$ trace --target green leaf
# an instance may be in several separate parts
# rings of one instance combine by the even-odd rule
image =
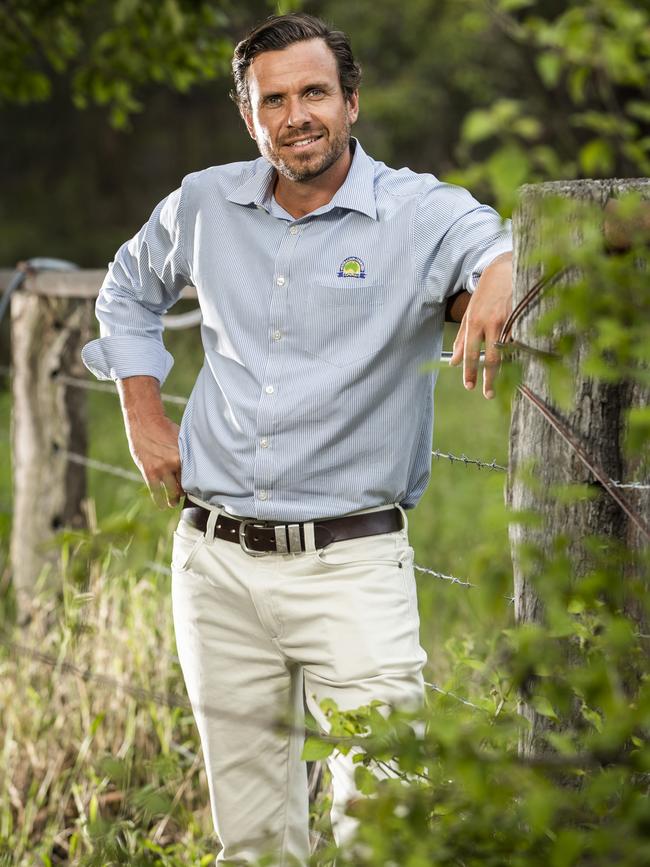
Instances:
[[[301,758],[305,761],[318,761],[327,758],[333,752],[335,745],[316,737],[312,736],[306,739],[303,749]]]
[[[473,110],[466,118],[463,125],[461,134],[463,139],[470,143],[475,143],[490,137],[496,132],[497,128],[494,117],[489,111],[481,110]]]
[[[587,176],[600,175],[608,175],[611,171],[613,167],[613,154],[611,145],[603,139],[598,138],[592,140],[580,149],[579,160]]]
[[[502,147],[491,156],[488,162],[488,174],[498,200],[499,208],[506,212],[510,212],[516,200],[516,191],[519,186],[529,179],[531,166],[529,158],[521,147],[513,144]]]
[[[627,452],[632,455],[640,455],[647,449],[650,442],[650,407],[632,407],[627,414],[627,424],[628,428],[625,443],[625,447]]]
[[[549,389],[553,399],[562,410],[569,410],[573,403],[574,397],[575,381],[574,376],[567,366],[561,361],[550,361],[546,367],[548,378]]]
[[[536,712],[543,716],[554,719],[559,719],[548,698],[539,695],[533,697],[530,701],[531,706],[535,709]]]
[[[361,765],[355,768],[354,775],[355,783],[359,790],[365,795],[373,795],[377,790],[377,778],[371,773],[367,767]]]
[[[590,69],[586,67],[579,67],[570,73],[568,81],[568,88],[573,102],[580,104],[584,104],[586,97],[586,86],[589,80]]]
[[[553,51],[547,51],[538,55],[535,62],[539,73],[545,85],[549,88],[554,88],[558,83],[562,70],[563,63],[560,54]]]

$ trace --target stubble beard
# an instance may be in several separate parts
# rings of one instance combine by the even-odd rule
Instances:
[[[299,153],[297,153],[295,162],[289,163],[279,154],[279,148],[273,148],[268,145],[263,149],[268,152],[262,154],[276,169],[283,177],[295,182],[306,182],[323,174],[339,159],[349,145],[351,125],[346,115],[345,123],[334,138],[330,139],[328,148],[321,156],[302,160]]]

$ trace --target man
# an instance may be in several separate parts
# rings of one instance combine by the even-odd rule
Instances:
[[[308,799],[300,731],[278,735],[272,723],[288,704],[299,721],[304,701],[325,730],[328,722],[318,703],[329,697],[345,710],[378,700],[404,708],[422,702],[425,653],[419,645],[417,604],[405,509],[414,507],[429,481],[434,377],[420,372],[423,363],[439,356],[445,309],[449,298],[466,288],[473,292],[455,344],[452,364],[463,361],[465,387],[475,386],[480,346],[485,342],[484,396],[491,397],[499,359],[494,345],[511,304],[510,234],[496,213],[459,188],[442,184],[433,176],[393,170],[371,159],[349,133],[358,116],[360,73],[345,35],[304,14],[269,18],[237,46],[233,61],[236,103],[262,156],[255,161],[215,167],[190,175],[155,210],[141,231],[117,252],[96,303],[102,338],[85,346],[84,361],[97,376],[117,381],[132,455],[152,491],[162,485],[170,505],[187,496],[174,541],[172,590],[174,623],[180,662],[203,746],[215,827],[223,846],[218,863],[249,864],[268,846],[284,861],[308,856]],[[172,363],[162,344],[160,317],[188,282],[198,288],[205,359],[179,429],[165,416],[158,391]],[[334,785],[333,828],[339,842],[355,827],[344,807],[356,795],[350,758],[335,754],[330,763]]]

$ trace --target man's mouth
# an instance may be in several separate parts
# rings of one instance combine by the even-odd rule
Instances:
[[[288,143],[286,143],[285,146],[297,150],[301,149],[306,148],[318,140],[323,136],[321,135],[316,135],[314,136],[307,137]]]

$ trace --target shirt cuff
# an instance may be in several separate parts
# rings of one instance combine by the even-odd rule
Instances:
[[[512,251],[512,238],[499,241],[482,254],[475,264],[467,280],[465,289],[472,294],[475,290],[483,270],[498,256],[505,252]]]
[[[138,375],[154,376],[162,385],[173,365],[173,358],[159,341],[130,335],[102,337],[89,342],[83,348],[81,354],[84,365],[100,380],[116,380]]]

